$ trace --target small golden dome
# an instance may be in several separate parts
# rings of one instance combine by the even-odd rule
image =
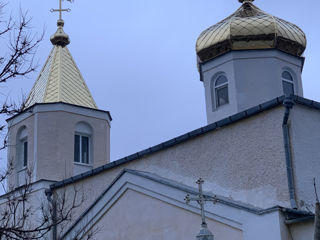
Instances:
[[[64,25],[64,21],[61,19],[59,19],[57,23],[58,28],[54,35],[51,36],[50,41],[51,41],[53,45],[58,45],[63,47],[69,44],[70,42],[69,36],[65,33],[63,29]]]
[[[197,41],[196,45],[196,49],[199,60],[201,62],[207,61],[232,50],[272,49],[278,49],[289,54],[296,56],[301,56],[306,48],[306,37],[303,31],[298,26],[264,12],[253,4],[252,5],[253,0],[239,0],[243,5],[232,15],[202,32]]]

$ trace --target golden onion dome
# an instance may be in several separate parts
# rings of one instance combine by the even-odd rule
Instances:
[[[234,14],[214,25],[202,32],[197,41],[196,45],[196,49],[199,61],[202,62],[207,61],[232,50],[246,50],[269,49],[278,49],[289,54],[296,56],[301,56],[306,48],[306,37],[303,31],[297,26],[291,23],[271,15],[261,10],[252,3],[255,0],[238,0],[243,4]]]

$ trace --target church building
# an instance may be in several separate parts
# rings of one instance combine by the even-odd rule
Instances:
[[[66,192],[70,199],[75,188],[85,199],[74,211],[72,220],[65,226],[55,226],[48,235],[48,239],[86,239],[91,232],[95,231],[93,239],[132,240],[175,240],[179,239],[220,240],[302,240],[313,239],[315,198],[313,180],[320,175],[320,103],[304,98],[301,79],[304,63],[303,53],[306,47],[306,37],[303,31],[294,24],[265,12],[253,4],[253,0],[239,0],[240,6],[232,15],[203,31],[196,42],[197,66],[199,73],[199,84],[203,84],[208,125],[110,163],[110,130],[112,119],[110,112],[98,108],[68,48],[71,39],[63,30],[64,22],[60,17],[56,33],[51,38],[53,47],[27,99],[24,111],[8,119],[8,162],[14,166],[8,181],[8,188],[13,192],[31,181],[34,207],[38,205],[40,200],[48,201],[46,196],[58,196]]]

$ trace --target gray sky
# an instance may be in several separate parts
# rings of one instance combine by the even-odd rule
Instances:
[[[71,41],[69,48],[99,108],[110,111],[113,118],[111,132],[111,160],[131,154],[202,126],[206,125],[204,90],[197,71],[195,45],[198,35],[207,28],[233,13],[241,4],[236,0],[120,0],[115,1],[105,0],[90,1],[76,0],[74,3],[64,2],[64,7],[71,8],[72,12],[64,14],[65,32],[69,34]],[[263,10],[298,25],[307,34],[308,44],[305,54],[306,60],[303,75],[304,97],[319,101],[320,77],[313,74],[319,67],[320,45],[319,16],[320,0],[257,0],[253,3]],[[45,37],[38,50],[36,58],[41,69],[52,47],[49,38],[56,30],[56,21],[58,17],[56,13],[50,13],[49,9],[58,7],[58,0],[11,0],[6,8],[16,14],[19,10],[19,6],[33,18],[33,30],[41,32],[44,27],[46,31]],[[0,86],[0,91],[7,94],[14,99],[22,93],[28,94],[38,74],[37,72],[28,79],[14,80],[8,84]]]

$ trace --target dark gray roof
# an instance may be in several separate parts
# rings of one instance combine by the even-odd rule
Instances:
[[[35,106],[40,105],[47,105],[62,104],[77,107],[85,109],[88,109],[93,111],[107,113],[111,121],[112,121],[112,118],[110,112],[108,111],[92,108],[87,107],[73,104],[69,103],[61,102],[52,102],[48,103],[36,103],[29,107],[28,107],[22,111],[15,115],[5,120],[7,121],[11,121],[9,120],[13,119],[19,115],[23,113],[27,112]]]
[[[51,185],[51,189],[59,188],[64,186],[75,182],[98,174],[113,168],[132,161],[139,159],[143,157],[160,151],[171,147],[207,133],[239,121],[245,119],[272,108],[282,105],[285,98],[286,97],[282,96],[272,100],[256,106],[221,120],[182,135],[149,148],[128,156],[94,169],[75,176],[61,181]],[[320,103],[307,99],[297,96],[291,96],[291,97],[295,104],[299,104],[305,106],[318,110],[320,110]]]

